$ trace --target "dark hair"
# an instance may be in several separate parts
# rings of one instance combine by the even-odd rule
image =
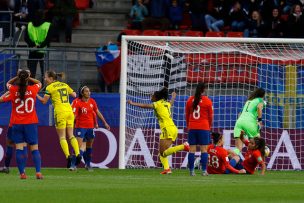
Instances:
[[[29,72],[25,70],[21,70],[18,74],[18,80],[19,78],[18,84],[19,88],[18,92],[19,90],[19,96],[21,100],[24,100],[27,87],[27,81],[29,77]]]
[[[222,139],[222,135],[220,133],[216,132],[212,132],[211,135],[213,141],[213,145],[214,143],[215,145]]]
[[[257,89],[250,94],[248,98],[248,100],[252,100],[256,98],[263,98],[265,95],[265,90],[263,88],[259,88]]]
[[[265,141],[264,139],[259,137],[255,137],[254,139],[256,147],[256,149],[258,149],[261,153],[263,158],[264,156],[265,158]]]
[[[81,99],[83,98],[83,92],[85,88],[89,88],[85,85],[81,85],[78,90],[78,98]]]
[[[201,94],[205,91],[205,83],[199,83],[196,88],[195,94],[194,96],[193,107],[192,105],[193,111],[194,111],[199,103],[201,98]]]
[[[155,91],[154,94],[153,94],[156,100],[157,101],[162,99],[167,100],[168,98],[168,89],[165,87],[159,91]]]

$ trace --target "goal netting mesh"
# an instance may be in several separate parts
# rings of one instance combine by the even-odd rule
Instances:
[[[169,95],[174,91],[178,94],[171,111],[173,119],[179,130],[178,138],[174,144],[180,144],[187,141],[187,132],[185,122],[185,103],[189,96],[193,94],[198,83],[202,82],[206,83],[208,88],[206,92],[213,102],[214,114],[214,121],[212,131],[217,131],[224,134],[225,140],[224,148],[234,148],[233,129],[238,116],[248,96],[256,87],[263,87],[267,93],[266,97],[267,105],[263,112],[263,120],[264,126],[261,131],[261,136],[265,138],[272,154],[267,159],[267,168],[275,170],[286,170],[302,169],[304,153],[304,64],[304,44],[300,43],[267,42],[259,43],[242,42],[238,40],[229,42],[217,41],[208,41],[203,38],[199,41],[187,41],[161,40],[127,40],[127,58],[126,96],[126,100],[142,103],[151,103],[151,94],[165,86],[169,88]],[[158,155],[160,128],[152,110],[126,105],[125,112],[125,128],[124,132],[125,140],[125,168],[161,167]],[[187,152],[178,152],[169,159],[172,168],[187,168]]]

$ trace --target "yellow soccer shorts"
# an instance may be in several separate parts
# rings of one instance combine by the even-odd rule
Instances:
[[[175,141],[177,137],[178,133],[178,130],[176,126],[168,126],[162,129],[161,130],[160,139],[172,139],[172,141]]]
[[[72,111],[70,112],[59,112],[54,114],[55,126],[58,129],[73,128],[74,126],[74,115]]]

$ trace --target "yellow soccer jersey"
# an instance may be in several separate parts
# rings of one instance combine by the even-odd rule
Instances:
[[[171,117],[171,104],[168,102],[164,100],[160,100],[156,102],[153,102],[154,112],[159,122],[160,128],[162,129],[168,126],[175,126],[175,125]]]
[[[62,82],[57,81],[52,83],[46,87],[46,94],[49,95],[50,95],[52,103],[54,107],[54,111],[57,112],[61,112],[72,111],[72,108],[69,102],[69,93],[70,95],[73,91],[67,84]]]

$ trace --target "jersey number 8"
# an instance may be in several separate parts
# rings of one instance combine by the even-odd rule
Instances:
[[[197,120],[200,118],[200,107],[198,104],[197,107],[193,112],[193,118]]]

